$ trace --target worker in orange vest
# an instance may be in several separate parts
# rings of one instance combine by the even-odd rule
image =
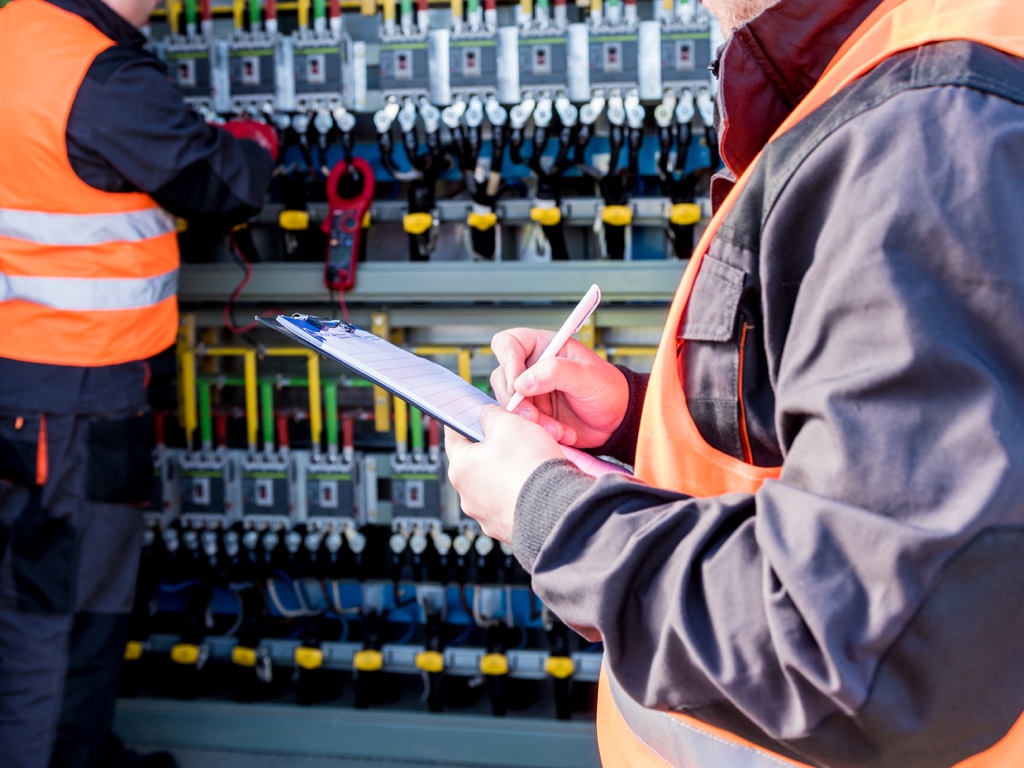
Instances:
[[[185,105],[140,31],[158,2],[151,0],[16,0],[0,10],[0,308],[0,765],[11,768],[115,766],[117,758],[107,754],[118,672],[125,645],[142,540],[142,506],[151,499],[153,428],[146,396],[147,359],[174,344],[178,327],[176,292],[179,257],[175,216],[227,228],[249,218],[262,207],[274,164],[266,148],[208,124]]]
[[[586,638],[605,643],[598,707],[599,748],[605,766],[979,768],[1024,766],[1024,344],[1024,228],[1017,223],[1024,180],[1024,5],[1011,0],[705,0],[730,35],[717,61],[720,146],[726,169],[710,185],[715,214],[680,283],[649,378],[608,364],[574,341],[558,357],[533,365],[552,334],[520,328],[497,335],[492,345],[500,365],[491,380],[500,403],[516,392],[528,397],[516,416],[495,407],[485,412],[483,444],[446,432],[451,481],[484,531],[510,543],[548,607]],[[635,476],[585,477],[562,456],[559,442],[617,458],[635,468]]]

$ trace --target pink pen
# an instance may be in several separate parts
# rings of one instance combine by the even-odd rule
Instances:
[[[555,356],[559,353],[573,334],[577,332],[596,309],[602,297],[599,288],[595,283],[587,292],[552,339],[536,362],[540,362]],[[522,394],[516,392],[507,405],[506,410],[511,412],[520,405],[524,398]]]

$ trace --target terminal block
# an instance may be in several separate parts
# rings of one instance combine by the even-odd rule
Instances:
[[[357,454],[329,456],[325,454],[319,454],[311,457],[305,462],[301,473],[305,496],[305,519],[309,522],[341,522],[353,520],[361,525],[363,519],[362,485],[360,469],[361,457]]]
[[[168,523],[177,517],[180,511],[180,499],[181,489],[177,476],[179,460],[177,451],[158,445],[153,454],[154,478],[154,485],[150,503],[145,512],[145,516],[149,524]]]
[[[342,34],[333,30],[325,30],[319,33],[308,30],[302,30],[280,40],[276,50],[277,94],[275,105],[278,110],[289,112],[312,110],[327,105],[342,105],[351,108],[352,78],[354,66],[350,59],[351,42]]]
[[[241,460],[242,512],[246,521],[252,521],[260,518],[276,520],[290,520],[296,507],[295,496],[295,481],[296,473],[293,459],[287,451],[274,452],[246,455]]]
[[[250,33],[237,33],[228,43],[230,82],[230,103],[234,112],[260,114],[268,112],[276,106],[277,92],[277,61],[283,59],[283,54],[275,50],[282,42],[277,34],[259,31]]]
[[[675,20],[662,25],[660,44],[662,67],[661,75],[663,87],[668,88],[684,87],[707,83],[710,79],[708,69],[712,59],[710,20],[703,16],[697,16],[692,20],[687,22]]]
[[[212,47],[209,41],[201,37],[190,38],[180,35],[174,35],[164,41],[161,52],[162,57],[168,68],[168,73],[187,103],[194,106],[208,104],[211,98],[212,86],[211,63]]]
[[[428,34],[398,32],[391,34],[382,29],[380,41],[380,91],[387,95],[416,97],[429,94],[431,79],[428,52]]]
[[[556,92],[566,90],[568,79],[568,67],[566,37],[566,28],[558,26],[544,26],[532,25],[520,29],[518,39],[519,71],[519,86],[524,91],[538,92],[543,91]]]
[[[239,481],[239,470],[236,457],[226,449],[221,448],[213,451],[186,452],[179,455],[178,476],[180,488],[180,509],[182,517],[193,522],[205,521],[218,523],[236,519],[241,508],[241,491]]]
[[[424,455],[393,455],[391,461],[391,480],[392,524],[406,520],[415,522],[432,521],[442,521],[441,493],[442,469],[440,458],[430,458]]]

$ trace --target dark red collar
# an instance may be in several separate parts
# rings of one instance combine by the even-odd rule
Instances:
[[[736,31],[723,48],[719,63],[720,78],[718,100],[721,150],[723,160],[730,171],[738,177],[761,150],[775,131],[813,87],[835,54],[846,40],[879,4],[882,0],[783,0]]]

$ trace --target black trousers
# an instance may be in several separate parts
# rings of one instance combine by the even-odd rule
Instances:
[[[0,764],[5,768],[100,767],[113,716],[118,673],[125,646],[141,548],[143,521],[140,507],[148,500],[153,480],[151,419],[148,411],[127,411],[82,415],[49,414],[0,410]]]

